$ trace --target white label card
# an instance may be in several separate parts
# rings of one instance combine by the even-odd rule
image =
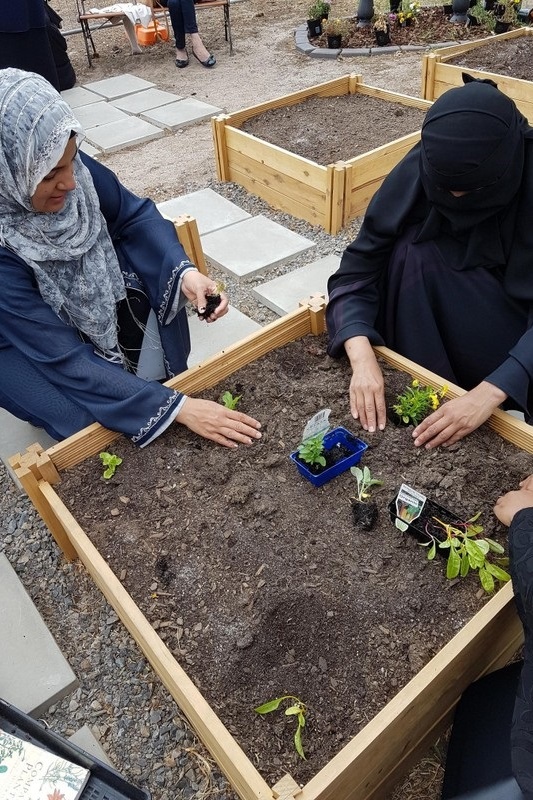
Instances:
[[[330,427],[329,422],[329,416],[331,412],[331,409],[323,409],[316,413],[307,423],[304,429],[302,437],[302,442],[315,436],[322,433],[326,433]]]
[[[398,492],[396,499],[396,508],[397,518],[395,522],[396,527],[405,532],[409,524],[420,516],[426,501],[427,497],[406,484],[402,484]]]

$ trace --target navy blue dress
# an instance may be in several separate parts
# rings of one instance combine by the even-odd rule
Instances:
[[[83,341],[78,331],[62,322],[40,295],[32,270],[23,260],[5,247],[0,247],[0,406],[16,416],[46,430],[53,438],[62,439],[96,421],[110,429],[125,434],[136,444],[143,446],[168,425],[184,399],[183,395],[167,388],[156,381],[146,381],[97,355],[92,345]],[[168,378],[187,369],[190,342],[185,307],[173,316],[173,308],[183,272],[192,266],[177,238],[173,224],[161,216],[152,201],[139,198],[127,190],[110,170],[82,153],[82,159],[91,172],[104,217],[117,253],[127,289],[140,289],[146,296],[157,317]]]

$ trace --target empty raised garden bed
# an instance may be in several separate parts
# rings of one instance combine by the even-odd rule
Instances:
[[[419,139],[419,129],[357,156],[327,164],[317,163],[241,130],[243,123],[272,109],[286,108],[316,97],[331,97],[357,94],[426,111],[431,105],[427,101],[365,85],[359,75],[348,75],[234,113],[213,118],[212,123],[218,180],[238,183],[276,208],[324,228],[328,233],[336,233],[350,221],[364,212],[370,199],[387,174]],[[351,118],[346,122],[355,128],[358,120]]]
[[[463,689],[474,679],[488,670],[504,664],[521,644],[521,627],[516,615],[510,584],[501,589],[419,673],[315,775],[302,788],[288,775],[271,787],[240,747],[180,665],[58,495],[54,487],[64,470],[82,462],[120,438],[96,424],[45,452],[40,452],[38,447],[12,459],[17,475],[43,518],[68,557],[80,558],[227,776],[242,800],[274,800],[279,798],[305,800],[364,800],[386,797],[388,790],[445,725]],[[236,370],[295,339],[324,332],[324,302],[316,297],[306,305],[170,382],[189,393],[197,393],[228,379]],[[528,452],[533,452],[533,438],[530,427],[498,411],[491,419],[491,426],[504,437]],[[388,363],[429,385],[442,386],[438,377],[384,348],[378,350]],[[304,492],[326,492],[305,484],[291,463],[287,468],[295,481],[301,481]],[[117,548],[128,547],[127,535],[116,540]],[[457,387],[450,387],[450,397],[462,393]],[[147,514],[147,523],[152,525],[156,518]],[[150,457],[149,449],[143,452],[146,459]],[[197,532],[202,536],[200,520]]]
[[[431,53],[424,54],[422,68],[422,96],[432,102],[450,88],[463,85],[462,73],[466,72],[476,78],[490,79],[497,83],[499,89],[512,98],[520,110],[529,120],[533,120],[533,81],[498,73],[489,66],[486,70],[482,64],[492,64],[493,60],[490,56],[490,51],[507,43],[511,46],[520,40],[527,39],[527,44],[533,48],[533,28],[524,27],[504,33],[468,43],[435,50]],[[478,62],[478,68],[460,64],[462,56],[468,56],[468,64],[472,64],[475,58]]]

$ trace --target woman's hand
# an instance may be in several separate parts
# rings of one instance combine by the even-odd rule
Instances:
[[[420,423],[413,431],[414,444],[431,449],[441,445],[446,447],[460,440],[473,431],[486,421],[497,407],[508,397],[504,392],[488,382],[484,381],[461,397],[443,403],[439,408]]]
[[[369,432],[374,432],[377,426],[382,431],[386,426],[386,409],[383,376],[372,347],[368,339],[362,336],[349,339],[344,344],[353,372],[350,384],[350,409],[353,417],[360,420],[362,427]]]
[[[206,295],[213,295],[217,293],[217,283],[210,278],[195,270],[189,270],[183,276],[181,287],[182,292],[187,298],[197,309],[202,314],[207,304]],[[227,313],[228,309],[228,298],[222,291],[220,303],[207,319],[207,322],[213,322],[217,320]]]
[[[498,498],[493,510],[498,519],[505,525],[509,526],[511,523],[515,514],[519,511],[525,508],[533,507],[533,475],[531,475],[519,483],[521,489],[508,492]]]
[[[176,421],[185,425],[194,432],[221,445],[235,449],[239,443],[250,444],[261,437],[259,430],[261,426],[257,420],[243,413],[228,409],[217,402],[187,397],[176,417]]]

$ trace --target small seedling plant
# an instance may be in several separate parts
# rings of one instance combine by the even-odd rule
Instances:
[[[479,534],[483,533],[483,526],[477,523],[481,512],[479,512],[464,522],[459,521],[454,524],[446,523],[435,516],[426,527],[426,531],[431,541],[421,545],[428,547],[428,560],[434,560],[437,547],[444,549],[449,549],[446,574],[448,579],[454,579],[458,577],[466,577],[470,571],[477,571],[481,585],[487,593],[493,593],[495,586],[495,581],[506,582],[510,580],[510,574],[497,564],[489,560],[488,556],[491,552],[501,557],[505,549],[497,542],[487,537],[480,538]],[[431,530],[431,526],[438,528],[440,532],[444,532],[446,538],[442,542]],[[509,559],[499,558],[501,564],[507,564]]]
[[[392,408],[404,424],[409,424],[418,425],[425,417],[438,408],[442,398],[448,393],[448,388],[446,384],[437,390],[431,387],[421,385],[417,379],[414,379],[409,387],[407,387],[403,393],[397,396],[397,403],[393,404]]]
[[[221,401],[223,405],[227,408],[231,410],[235,410],[238,406],[239,402],[242,398],[242,395],[238,395],[234,396],[230,391],[225,391],[222,396]]]
[[[306,760],[302,744],[302,733],[306,723],[306,719],[307,707],[298,697],[290,695],[285,695],[267,702],[255,708],[255,712],[261,715],[264,715],[277,710],[283,702],[289,701],[290,705],[286,708],[284,712],[286,716],[294,716],[296,719],[297,727],[294,736],[294,745],[298,754],[302,759]]]
[[[115,473],[118,466],[122,463],[123,459],[118,456],[105,451],[98,454],[101,460],[104,468],[103,475],[103,479],[108,479],[112,478]]]
[[[362,468],[355,466],[349,469],[356,479],[357,483],[357,494],[356,499],[360,502],[364,502],[371,497],[371,488],[374,486],[379,486],[383,485],[383,481],[372,477],[371,472],[367,465]]]
[[[319,467],[326,467],[326,459],[324,453],[324,439],[325,433],[322,432],[303,441],[298,447],[298,454],[300,459],[310,466]]]

